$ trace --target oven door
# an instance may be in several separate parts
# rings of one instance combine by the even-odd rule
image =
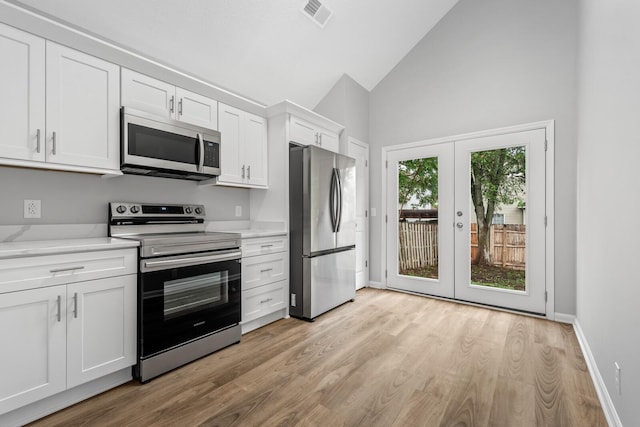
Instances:
[[[139,312],[139,358],[145,358],[172,348],[216,331],[239,323],[241,318],[241,269],[240,252],[236,250],[229,253],[219,254],[208,253],[147,259],[141,261]]]

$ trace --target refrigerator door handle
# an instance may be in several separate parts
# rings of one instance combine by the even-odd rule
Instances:
[[[337,197],[338,205],[337,203],[336,224],[336,232],[339,232],[340,230],[342,215],[342,187],[339,170],[335,168],[336,182]]]
[[[331,220],[332,231],[336,233],[336,220],[335,201],[336,203],[335,196],[336,192],[335,183],[336,185],[335,176],[335,167],[332,171],[329,195],[330,218]]]

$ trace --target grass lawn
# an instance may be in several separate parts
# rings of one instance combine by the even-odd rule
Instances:
[[[525,271],[508,269],[494,266],[483,266],[471,265],[471,281],[473,284],[521,291],[525,291]],[[415,269],[408,269],[400,272],[401,275],[405,275],[426,278],[438,278],[438,265]]]

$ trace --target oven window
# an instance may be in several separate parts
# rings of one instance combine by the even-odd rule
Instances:
[[[228,275],[227,271],[222,271],[168,281],[164,283],[164,315],[165,319],[169,319],[205,309],[228,303],[229,299],[228,290]]]

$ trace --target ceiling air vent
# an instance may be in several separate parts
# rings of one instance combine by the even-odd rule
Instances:
[[[324,5],[318,0],[309,0],[305,7],[304,6],[303,12],[313,20],[317,24],[321,27],[324,27],[332,15],[332,11]]]

